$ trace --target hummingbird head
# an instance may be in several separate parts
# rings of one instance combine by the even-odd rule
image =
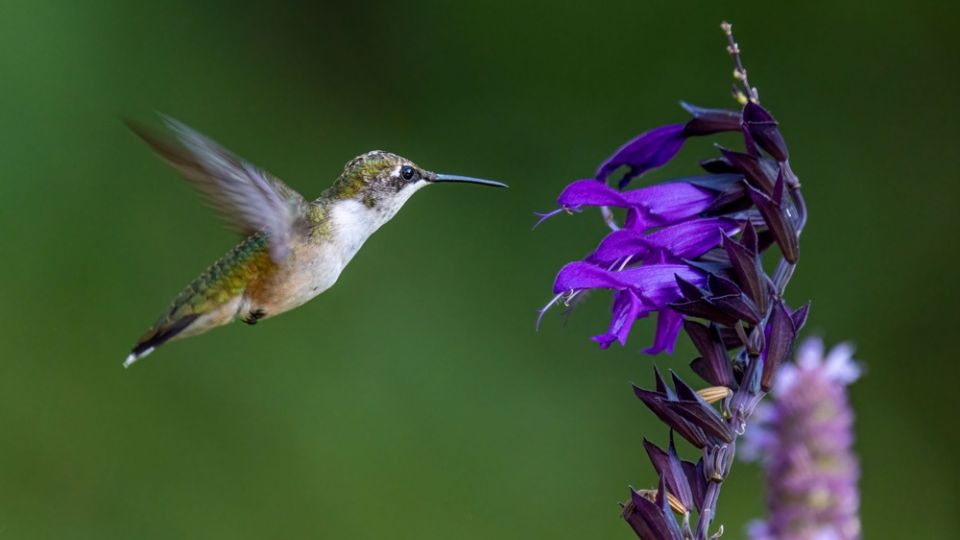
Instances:
[[[426,186],[435,183],[451,182],[468,183],[498,187],[508,187],[504,184],[494,181],[456,175],[442,174],[435,173],[422,168],[406,158],[387,152],[376,150],[358,156],[347,163],[334,186],[336,198],[357,200],[369,209],[378,211],[392,217],[413,193]]]

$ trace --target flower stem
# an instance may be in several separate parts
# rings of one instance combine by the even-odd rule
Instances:
[[[697,540],[707,540],[709,532],[710,525],[714,517],[721,487],[721,482],[711,481],[708,485],[704,500],[704,507],[700,515],[697,526],[696,537]]]
[[[735,78],[742,83],[747,98],[754,103],[759,103],[759,99],[756,89],[749,84],[746,70],[743,66],[738,45],[734,39],[732,32],[732,25],[725,21],[721,23],[721,27],[724,32],[728,42],[727,50],[735,62]]]
[[[737,404],[730,413],[728,422],[731,426],[734,437],[733,441],[723,446],[720,451],[713,450],[704,452],[705,461],[714,456],[720,456],[716,474],[709,478],[696,529],[695,540],[706,540],[717,537],[719,533],[711,537],[710,532],[710,527],[717,514],[717,506],[723,482],[729,474],[731,466],[735,456],[737,439],[743,435],[745,425],[765,393],[761,391],[755,392],[748,390],[748,384],[744,384],[734,395],[731,403]],[[758,362],[760,358],[752,358],[752,362]]]

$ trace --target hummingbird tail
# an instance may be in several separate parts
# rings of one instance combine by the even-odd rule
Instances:
[[[123,367],[127,368],[138,360],[150,354],[154,350],[153,346],[139,353],[131,352],[126,358],[123,363]]]
[[[134,346],[131,352],[126,358],[123,363],[124,368],[128,367],[138,360],[148,355],[161,345],[178,335],[197,319],[198,315],[192,314],[178,319],[170,325],[163,325],[153,329],[141,338],[139,342]]]

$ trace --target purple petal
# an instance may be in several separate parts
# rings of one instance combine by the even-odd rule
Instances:
[[[579,261],[575,261],[567,264],[561,269],[556,278],[553,289],[555,293],[560,293],[574,290],[600,288],[619,290],[630,288],[622,280],[618,273],[606,270],[591,264]]]
[[[593,179],[580,179],[571,183],[562,191],[557,200],[560,207],[566,209],[575,210],[583,206],[610,206],[623,208],[632,206],[623,193]]]
[[[694,220],[661,229],[649,235],[649,240],[651,247],[668,252],[675,257],[683,259],[693,259],[721,244],[722,233],[730,234],[738,228],[738,223],[733,220],[721,218],[707,218]]]
[[[639,209],[645,210],[649,217],[650,222],[649,226],[660,226],[667,225],[696,216],[713,206],[717,195],[710,190],[685,182],[678,181],[655,185],[625,193],[632,194],[631,200],[637,200]]]
[[[640,230],[623,228],[609,234],[603,239],[593,254],[589,257],[590,261],[597,264],[608,265],[632,256],[634,260],[641,260],[651,251],[648,242],[648,235],[644,235]]]
[[[605,182],[612,173],[622,166],[626,166],[630,169],[621,181],[621,188],[632,179],[651,169],[659,167],[670,161],[680,149],[685,141],[683,124],[672,124],[655,128],[641,134],[620,147],[617,151],[599,166],[596,175],[596,179],[601,182]]]
[[[705,275],[687,265],[677,264],[647,265],[629,268],[619,272],[607,270],[589,263],[579,261],[566,264],[558,274],[554,286],[554,293],[574,290],[600,288],[618,290],[633,289],[641,299],[646,307],[657,309],[681,297],[676,275],[693,284],[703,285],[706,280]]]
[[[669,354],[672,354],[684,319],[682,315],[668,308],[664,307],[658,312],[658,316],[654,342],[652,346],[643,350],[644,354],[654,355],[665,351]]]
[[[630,256],[635,260],[648,260],[648,255],[661,254],[667,255],[674,260],[693,259],[719,245],[721,240],[721,231],[730,234],[738,228],[738,222],[723,218],[704,218],[681,223],[663,228],[653,233],[645,235],[641,231],[634,229],[622,229],[607,235],[589,259],[599,264],[611,264]]]
[[[567,291],[600,288],[618,290],[614,303],[612,319],[607,333],[592,337],[605,349],[615,340],[624,345],[635,320],[644,317],[654,311],[662,310],[659,316],[655,344],[646,351],[652,354],[665,350],[672,351],[682,320],[680,315],[664,307],[682,297],[677,278],[693,283],[703,284],[706,279],[702,273],[683,264],[662,264],[638,266],[621,271],[611,271],[586,262],[574,262],[568,264],[558,273],[553,290],[559,294]]]
[[[627,290],[616,293],[613,308],[613,314],[608,332],[591,338],[599,343],[601,348],[607,349],[613,341],[618,341],[621,345],[625,345],[631,328],[636,319],[647,314],[643,310],[643,304],[633,291]]]
[[[643,228],[666,225],[695,216],[711,207],[716,197],[712,190],[681,181],[658,184],[634,190],[620,192],[603,183],[589,180],[576,180],[563,190],[557,200],[560,207],[573,211],[578,210],[583,206],[608,206],[632,209],[636,212],[630,219],[630,227],[643,229]]]

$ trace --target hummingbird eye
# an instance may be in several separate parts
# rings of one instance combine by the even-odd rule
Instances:
[[[417,175],[417,171],[411,166],[407,165],[402,167],[400,171],[400,174],[403,179],[409,181],[413,179]]]

